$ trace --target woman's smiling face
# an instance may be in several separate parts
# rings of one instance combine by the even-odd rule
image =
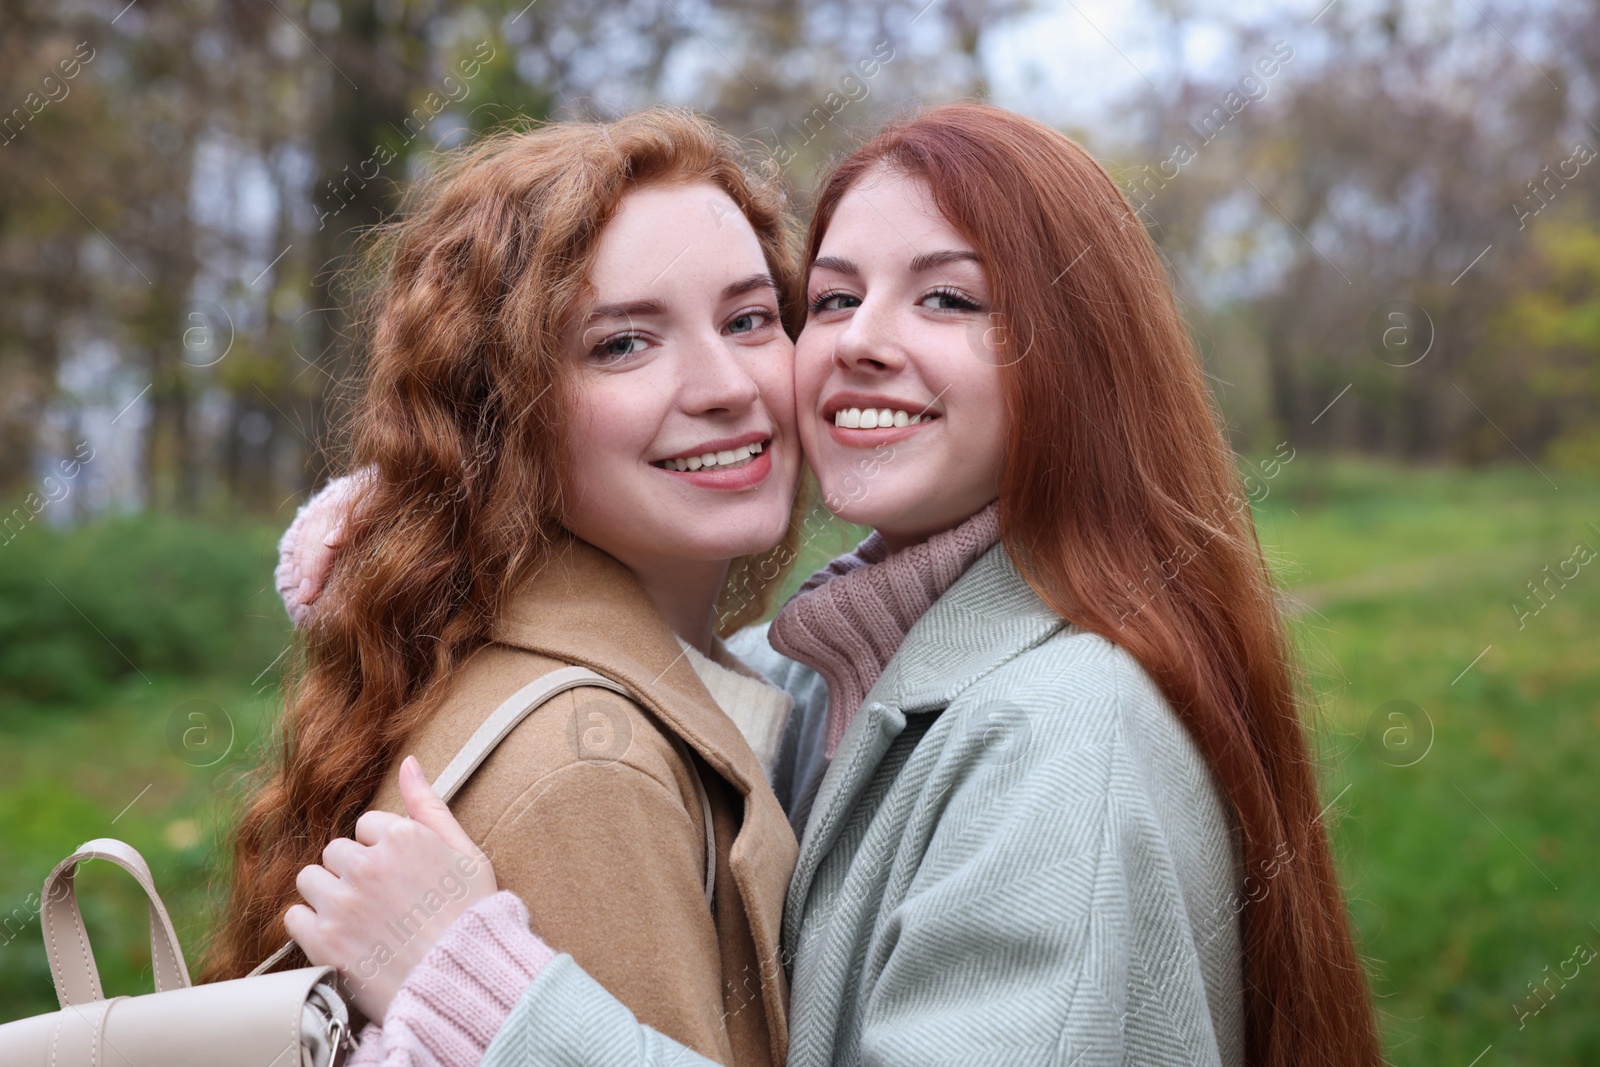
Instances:
[[[772,548],[786,531],[801,463],[794,423],[793,346],[779,320],[778,294],[755,232],[733,200],[715,184],[702,184],[647,186],[630,192],[601,235],[589,282],[595,294],[569,339],[578,401],[568,476],[567,526],[573,533],[634,568],[675,560],[714,562]]]
[[[796,393],[800,438],[831,510],[846,521],[875,527],[895,550],[958,524],[997,497],[1006,436],[999,349],[988,276],[974,249],[940,213],[924,180],[882,166],[864,175],[838,202],[811,267],[807,290],[808,318],[796,346]]]

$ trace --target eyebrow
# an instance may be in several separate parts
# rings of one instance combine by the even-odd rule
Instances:
[[[982,267],[982,261],[977,253],[969,250],[942,250],[919,254],[911,259],[910,268],[913,273],[919,273],[957,262],[969,262]]]
[[[668,313],[667,304],[654,298],[597,305],[589,314],[587,322],[592,323],[605,319],[620,318],[625,319],[650,316],[663,316]],[[722,291],[721,299],[725,300],[760,289],[777,290],[777,284],[769,272],[759,272],[727,285]]]
[[[741,280],[731,283],[724,288],[721,295],[724,300],[748,293],[760,289],[770,289],[776,292],[778,286],[769,272],[759,272]]]
[[[812,265],[812,269],[823,269],[858,278],[862,273],[852,261],[837,256],[823,256],[817,258]]]
[[[913,257],[909,266],[912,273],[921,273],[949,264],[959,262],[969,262],[982,267],[981,257],[974,251],[948,249],[918,254]],[[845,258],[833,256],[824,256],[816,259],[812,265],[813,269],[823,269],[853,277],[860,277],[862,273],[857,265]]]
[[[595,307],[589,315],[587,321],[591,323],[605,319],[618,318],[628,319],[637,317],[666,315],[667,309],[665,303],[655,298],[631,301],[602,304]]]

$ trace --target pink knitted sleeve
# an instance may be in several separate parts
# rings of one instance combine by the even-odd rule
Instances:
[[[384,1062],[384,1050],[382,1029],[378,1024],[368,1023],[361,1032],[356,1050],[345,1062],[345,1067],[373,1067]]]
[[[279,560],[274,575],[276,588],[294,625],[302,629],[307,623],[314,603],[320,594],[348,511],[356,494],[373,475],[373,468],[362,468],[349,475],[334,478],[297,510],[296,516],[281,538],[278,546]],[[321,545],[310,543],[312,529],[325,532]]]
[[[360,1043],[347,1067],[476,1067],[523,992],[557,954],[530,930],[527,910],[519,898],[505,890],[479,902],[458,918],[404,981],[386,1013],[383,1025],[370,1024],[362,1030]]]

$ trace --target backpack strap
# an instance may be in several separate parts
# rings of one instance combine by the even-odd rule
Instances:
[[[530,714],[551,699],[572,689],[583,687],[603,688],[633,699],[624,686],[587,668],[571,666],[549,672],[512,693],[488,716],[433,782],[434,791],[447,803],[508,734]],[[706,841],[705,893],[709,908],[713,900],[715,880],[715,842],[710,802],[692,755],[678,743],[688,765],[704,817]],[[291,939],[249,973],[250,977],[267,972],[297,947]]]
[[[632,699],[626,687],[589,669],[573,666],[550,672],[512,694],[488,717],[433,783],[433,788],[447,803],[494,749],[527,715],[553,697],[574,688],[594,687],[607,689]],[[674,745],[689,770],[703,815],[706,857],[705,891],[708,907],[713,904],[716,867],[716,848],[710,801],[693,754],[681,740],[673,736]]]
[[[556,696],[575,688],[584,687],[604,688],[625,696],[631,696],[625,687],[589,669],[575,666],[555,670],[522,687],[505,699],[479,727],[434,781],[433,788],[447,803],[501,741],[534,710]]]

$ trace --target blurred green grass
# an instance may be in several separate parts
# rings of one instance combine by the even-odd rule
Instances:
[[[1286,466],[1256,511],[1259,537],[1298,610],[1292,622],[1310,684],[1317,697],[1324,795],[1350,905],[1369,964],[1391,1059],[1398,1064],[1469,1064],[1491,1047],[1480,1063],[1600,1064],[1600,967],[1568,964],[1579,944],[1600,951],[1600,873],[1594,862],[1600,823],[1600,558],[1582,567],[1564,587],[1553,580],[1543,609],[1520,620],[1512,601],[1541,608],[1524,583],[1542,580],[1581,544],[1600,552],[1600,482],[1591,474],[1549,470],[1553,482],[1527,466],[1481,471],[1406,469],[1310,457]],[[1407,700],[1425,715],[1391,720],[1381,704]]]
[[[126,839],[146,856],[192,965],[196,964],[209,909],[207,898],[219,823],[226,823],[238,776],[253,764],[277,712],[277,658],[287,645],[289,626],[271,581],[278,526],[208,523],[164,517],[120,516],[65,531],[35,523],[0,548],[0,1021],[56,1009],[37,918],[42,880],[60,859],[85,840],[108,836]],[[150,960],[142,893],[132,879],[107,863],[88,863],[76,880],[108,996],[151,989]]]
[[[255,692],[237,679],[183,680],[156,678],[147,684],[136,676],[103,695],[94,707],[6,706],[0,730],[0,1021],[57,1009],[38,922],[38,901],[44,877],[74,847],[94,837],[117,837],[139,849],[150,866],[192,968],[196,967],[210,910],[208,890],[217,859],[215,844],[227,822],[238,776],[259,758],[255,745],[264,738],[277,711],[275,683]],[[107,995],[136,994],[153,989],[144,897],[132,879],[106,862],[81,866],[76,885]]]
[[[1292,623],[1314,697],[1324,802],[1393,1063],[1407,1065],[1494,1063],[1600,1064],[1600,960],[1557,977],[1580,944],[1600,950],[1600,872],[1592,861],[1600,836],[1600,558],[1586,565],[1519,629],[1513,599],[1537,607],[1524,585],[1571,556],[1579,541],[1599,551],[1600,477],[1550,469],[1555,485],[1527,466],[1476,471],[1417,469],[1301,454],[1281,469],[1256,509],[1259,536],[1295,610]],[[109,834],[126,838],[147,854],[194,962],[201,940],[214,843],[240,771],[249,765],[275,714],[275,670],[251,682],[277,649],[251,646],[251,664],[214,668],[193,679],[124,675],[86,701],[7,703],[0,729],[0,1020],[55,1008],[36,919],[24,905],[51,866],[82,839]],[[136,888],[106,864],[90,864],[79,882],[109,993],[149,989],[149,959]],[[236,733],[227,757],[214,765],[169,738],[176,716],[181,736],[194,700],[225,709]],[[1369,739],[1368,722],[1393,700],[1410,701],[1431,723],[1431,745],[1414,764],[1428,730],[1414,714],[1409,735],[1383,717]],[[806,545],[790,588],[815,564],[848,546],[858,532],[841,528]],[[269,589],[236,610],[259,616],[281,641],[276,605]],[[264,583],[271,560],[269,535],[246,537]]]

